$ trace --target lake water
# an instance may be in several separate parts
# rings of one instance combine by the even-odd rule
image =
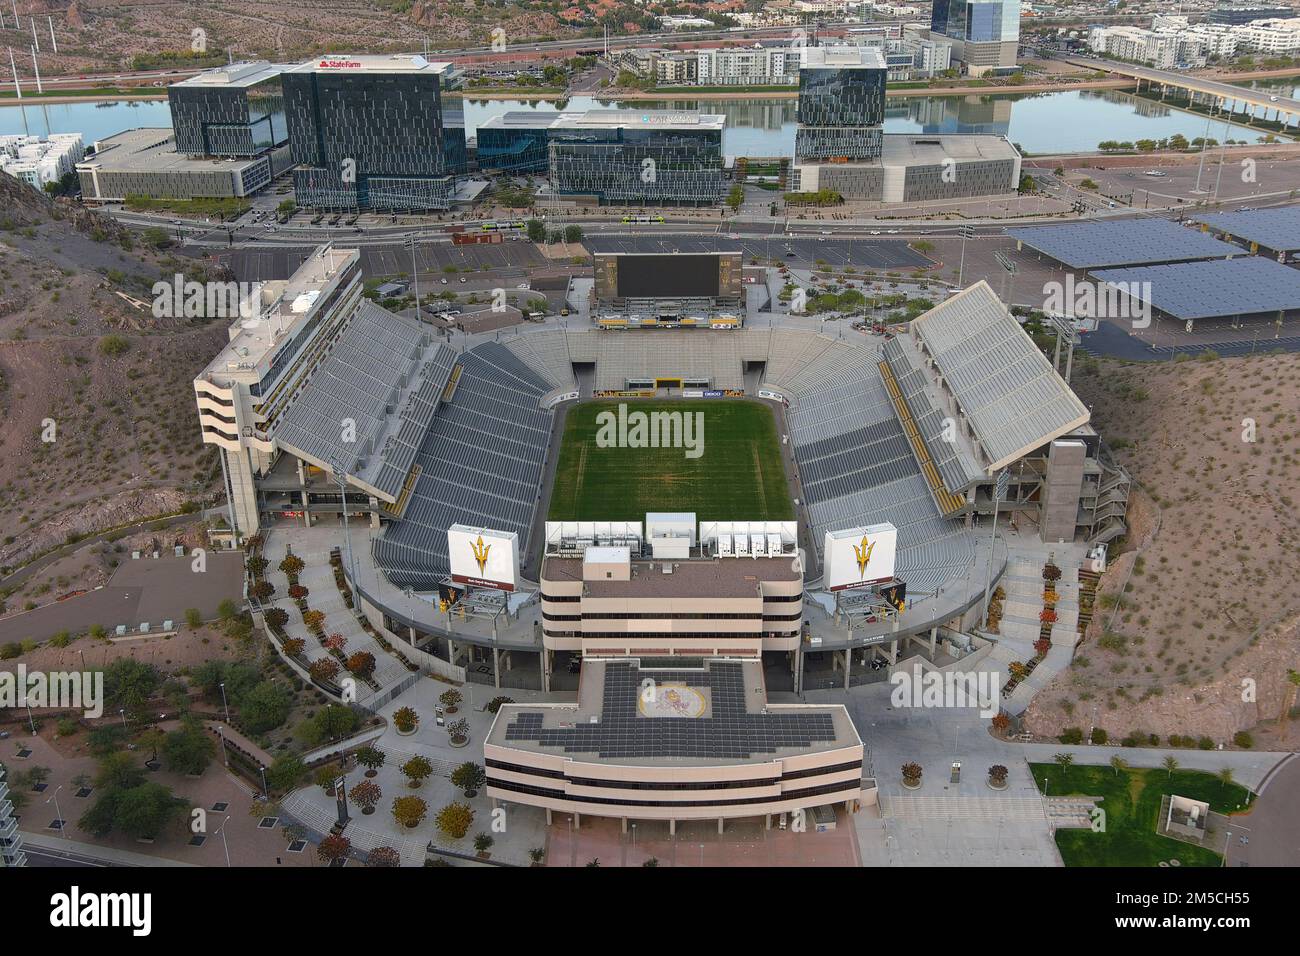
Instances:
[[[1004,135],[1030,153],[1093,151],[1101,140],[1161,139],[1178,133],[1189,138],[1205,135],[1206,120],[1113,90],[1032,94],[898,97],[887,100],[885,129],[890,132],[929,133],[986,133]],[[727,116],[724,149],[728,155],[777,156],[793,153],[796,100],[754,98],[723,100],[674,99],[659,101],[600,102],[589,96],[574,96],[563,105],[572,111],[623,105],[631,109],[699,109]],[[0,106],[0,134],[17,133],[81,132],[87,144],[130,128],[171,126],[167,101],[140,101],[97,103],[46,103]],[[467,136],[490,116],[514,110],[552,112],[560,106],[554,101],[464,100]],[[1209,135],[1220,140],[1228,137],[1253,141],[1260,133],[1241,127],[1230,130],[1225,123],[1212,122]]]

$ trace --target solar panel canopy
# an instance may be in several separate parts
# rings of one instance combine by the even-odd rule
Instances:
[[[1289,252],[1300,251],[1300,205],[1279,208],[1200,215],[1196,220],[1229,235],[1277,252]]]
[[[1134,220],[1094,222],[1052,226],[1041,226],[1007,230],[1008,235],[1030,247],[1074,269],[1087,269],[1138,264],[1150,264],[1221,258],[1241,254],[1241,249],[1194,229],[1160,218]]]
[[[1300,272],[1270,259],[1256,256],[1248,256],[1236,259],[1097,271],[1093,276],[1099,281],[1118,285],[1159,311],[1183,320],[1300,310]]]

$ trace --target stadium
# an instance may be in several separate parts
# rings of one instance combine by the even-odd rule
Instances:
[[[996,508],[1033,517],[1044,541],[1105,541],[1122,531],[1128,477],[1109,461],[1083,405],[986,284],[974,285],[890,334],[824,334],[815,323],[789,315],[765,328],[609,330],[547,325],[449,343],[418,321],[391,314],[355,294],[357,252],[322,248],[284,285],[263,290],[266,321],[237,323],[230,346],[195,383],[206,439],[224,448],[233,524],[240,534],[262,533],[269,558],[323,539],[334,543],[359,613],[421,669],[454,680],[577,695],[576,702],[503,706],[485,748],[491,796],[555,809],[611,815],[601,800],[667,820],[761,814],[862,799],[862,743],[841,706],[784,713],[766,695],[879,680],[905,657],[951,662],[978,650],[983,597],[1006,566],[1006,549],[987,529]],[[628,794],[667,780],[644,768],[698,768],[700,787],[740,766],[779,789],[761,798],[666,807]],[[636,710],[635,688],[673,686],[674,714],[696,717],[693,732]],[[578,804],[554,788],[555,776],[637,782]],[[576,735],[576,721],[603,728]]]

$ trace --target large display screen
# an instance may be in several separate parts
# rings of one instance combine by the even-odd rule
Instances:
[[[617,296],[624,298],[677,297],[714,297],[719,295],[719,256],[715,254],[666,254],[662,255],[626,255],[618,257],[617,274]]]

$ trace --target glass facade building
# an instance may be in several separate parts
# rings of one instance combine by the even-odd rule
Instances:
[[[282,66],[258,62],[233,65],[228,68],[209,71],[168,87],[168,98],[178,152],[194,157],[248,157],[260,155],[285,143],[288,138],[281,81]]]
[[[969,43],[995,43],[1017,41],[1019,37],[1020,0],[935,0],[932,9],[931,29],[933,33]]]
[[[795,154],[800,159],[870,160],[880,156],[883,130],[887,65],[879,50],[865,47],[818,47],[803,49],[800,75]]]
[[[529,112],[518,111],[492,117],[479,126],[476,133],[478,164],[481,170],[512,174],[545,173],[549,163],[549,129],[556,116]]]
[[[457,113],[444,113],[444,95],[454,80],[449,63],[431,63],[418,55],[330,57],[299,66],[283,75],[286,118],[295,169],[295,192],[299,205],[339,209],[448,209],[458,172],[466,167],[464,124]]]
[[[717,205],[726,193],[721,137],[726,119],[720,115],[667,111],[595,110],[579,114],[559,113],[548,129],[548,164],[552,188],[558,195],[591,196],[601,203]]]

